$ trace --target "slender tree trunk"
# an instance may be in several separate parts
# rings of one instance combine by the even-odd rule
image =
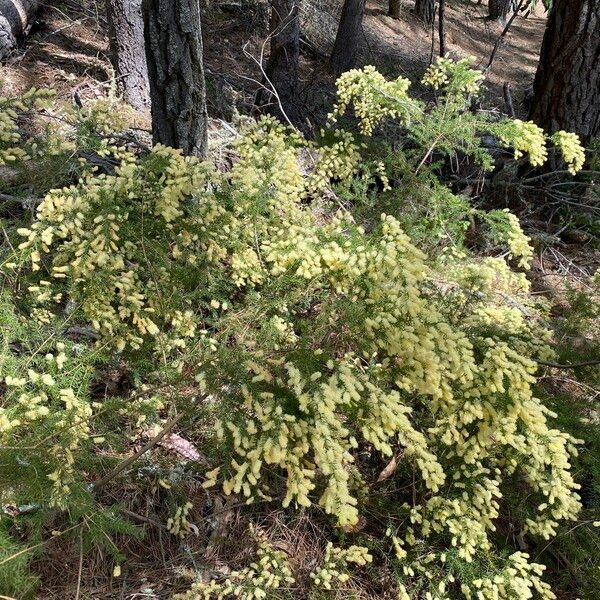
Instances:
[[[439,38],[440,51],[439,53],[441,57],[444,57],[446,53],[446,45],[445,22],[445,0],[439,0]]]
[[[534,95],[529,118],[551,133],[561,129],[577,133],[585,143],[600,133],[600,0],[554,0],[543,41],[540,60],[534,83]]]
[[[256,103],[261,104],[267,103],[269,112],[281,120],[295,122],[299,117],[296,100],[300,49],[300,20],[299,16],[300,0],[271,0],[272,9],[270,30],[271,40],[270,55],[265,70],[268,81],[264,82],[266,88],[271,86],[276,90],[277,96],[269,91],[262,90]]]
[[[147,67],[144,46],[144,26],[142,14],[142,0],[106,0],[106,8],[107,14],[111,61],[116,74],[118,88],[124,100],[137,109],[147,109],[150,105],[150,98]]]
[[[433,23],[435,16],[435,4],[436,0],[416,0],[415,5],[414,12],[425,24],[430,25]]]
[[[18,39],[25,34],[32,18],[35,14],[39,6],[38,0],[0,0],[0,60],[5,59],[17,45]]]
[[[401,5],[401,1],[399,0],[389,0],[389,4],[388,15],[396,19],[400,19]]]
[[[489,10],[489,16],[490,20],[496,20],[505,25],[517,8],[517,0],[489,0],[488,8]]]
[[[338,75],[354,67],[357,59],[365,7],[365,0],[345,0],[343,7],[336,37],[330,61],[333,72]]]
[[[144,11],[146,56],[150,86],[153,137],[154,142],[182,149],[185,154],[205,157],[207,152],[207,115],[199,0],[145,0]]]

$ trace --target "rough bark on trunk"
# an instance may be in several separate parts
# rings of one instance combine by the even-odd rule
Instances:
[[[118,89],[125,101],[137,109],[144,109],[150,106],[148,75],[144,46],[144,26],[142,14],[142,0],[106,0],[106,10],[107,14],[111,61],[116,75]]]
[[[265,70],[268,81],[264,83],[267,88],[272,86],[277,93],[277,97],[268,90],[262,90],[257,100],[258,104],[267,104],[269,112],[281,120],[295,122],[299,117],[296,101],[300,47],[300,20],[299,16],[300,0],[272,0],[270,33],[271,37],[270,55]]]
[[[365,7],[365,0],[345,0],[330,61],[333,72],[338,75],[353,68],[357,59]]]
[[[19,38],[25,35],[29,25],[39,6],[38,0],[0,0],[0,60],[5,59],[17,45]]]
[[[389,0],[389,4],[388,15],[396,19],[400,19],[401,5],[401,1],[399,0]]]
[[[439,23],[439,43],[440,49],[439,53],[441,57],[444,57],[446,53],[446,45],[445,22],[445,0],[439,0],[439,17],[438,15]]]
[[[534,95],[529,117],[549,133],[562,129],[577,133],[585,143],[600,133],[600,0],[556,0],[550,13],[543,41],[540,60],[534,83]]]
[[[517,0],[489,0],[488,8],[489,10],[489,16],[490,20],[495,20],[505,24],[515,11],[517,8]]]
[[[155,142],[182,149],[185,154],[205,157],[207,152],[207,112],[199,2],[195,0],[144,0],[145,43],[150,89],[153,138]]]
[[[416,0],[415,5],[414,12],[425,24],[432,25],[435,15],[435,0]]]

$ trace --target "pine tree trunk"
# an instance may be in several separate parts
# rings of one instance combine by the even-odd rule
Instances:
[[[24,35],[29,25],[39,6],[38,0],[0,0],[0,60],[6,58],[17,45],[18,39]]]
[[[401,5],[401,1],[399,0],[389,0],[389,4],[388,15],[396,19],[400,19]]]
[[[256,103],[260,104],[267,103],[269,112],[281,120],[286,121],[296,122],[299,116],[296,101],[300,47],[300,20],[299,16],[300,0],[271,0],[271,40],[270,55],[265,70],[269,82],[265,82],[266,87],[270,84],[275,88],[278,97],[266,90],[262,90]]]
[[[534,96],[529,118],[550,133],[563,129],[579,134],[585,143],[600,133],[600,0],[554,0],[543,41],[540,60],[534,83]]]
[[[331,57],[330,64],[334,74],[338,75],[354,67],[357,59],[365,7],[365,0],[345,0]]]
[[[154,142],[182,149],[185,154],[205,157],[207,152],[207,120],[206,93],[203,63],[203,53],[199,4],[198,0],[144,0],[145,43],[150,89],[153,137]]]
[[[435,16],[435,0],[416,0],[415,5],[414,12],[425,24],[430,25],[432,24]]]
[[[489,19],[492,20],[498,21],[504,25],[517,9],[517,0],[489,0],[488,10],[489,8]]]
[[[149,108],[150,102],[148,75],[144,46],[144,26],[142,14],[142,0],[106,0],[106,4],[110,49],[110,58],[117,77],[117,86],[124,100],[139,110]]]

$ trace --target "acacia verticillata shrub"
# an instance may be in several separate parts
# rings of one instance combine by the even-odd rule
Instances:
[[[23,504],[33,488],[39,511],[84,504],[90,512],[99,510],[88,480],[107,471],[94,449],[119,446],[123,439],[101,435],[107,420],[127,422],[127,435],[176,411],[185,412],[189,428],[200,413],[215,433],[204,437],[206,454],[215,458],[202,484],[248,501],[274,501],[289,509],[320,506],[336,526],[352,529],[380,492],[372,484],[390,459],[399,464],[386,478],[402,491],[384,505],[389,526],[376,546],[394,566],[398,598],[553,598],[540,567],[523,552],[507,552],[494,533],[506,501],[523,498],[522,531],[551,540],[560,521],[576,518],[581,504],[569,465],[578,441],[553,426],[553,415],[532,392],[538,360],[552,355],[543,305],[531,295],[525,273],[533,251],[514,214],[473,210],[437,181],[429,159],[462,153],[488,169],[492,161],[481,144],[481,133],[491,134],[535,165],[545,162],[547,138],[535,125],[517,120],[493,120],[464,110],[482,79],[467,63],[440,59],[425,75],[424,82],[437,90],[438,102],[430,109],[409,96],[407,80],[388,81],[372,67],[347,72],[338,80],[338,102],[331,113],[331,128],[313,142],[267,118],[248,127],[236,144],[239,160],[227,173],[161,145],[140,156],[105,142],[101,151],[119,158],[114,172],[99,172],[83,163],[75,184],[48,192],[30,224],[15,228],[0,270],[14,293],[0,304],[3,391],[0,412],[0,459],[12,464],[9,486],[3,484],[2,503]],[[295,582],[286,558],[257,532],[258,562],[226,580],[195,583],[185,598],[284,598]],[[432,192],[426,218],[437,242],[436,252],[423,252],[403,226],[404,184],[390,185],[398,164]],[[131,395],[93,402],[88,383],[99,356],[105,361],[118,356],[136,367],[136,388]],[[336,547],[328,545],[324,563],[312,571],[311,582],[324,590],[348,580],[349,563],[360,566],[376,559],[364,546]],[[0,127],[0,156],[6,162],[37,160],[17,130],[16,116],[23,106],[3,99]],[[450,230],[462,231],[475,214],[488,224],[490,244],[506,248],[502,256],[472,256]],[[584,162],[576,136],[563,132],[552,137],[574,173]],[[391,122],[405,143],[385,151],[365,144],[374,130]],[[92,329],[97,343],[63,341],[66,320]],[[180,536],[189,531],[187,502],[173,512],[168,529]],[[35,454],[35,475],[20,459],[31,447],[53,450]],[[339,126],[352,109],[360,132],[352,135]],[[75,118],[71,131],[102,127],[101,113],[94,113],[94,128]],[[71,154],[83,138],[62,134]],[[368,209],[386,202],[384,215]],[[30,340],[15,352],[16,340]],[[25,310],[35,318],[25,324]]]

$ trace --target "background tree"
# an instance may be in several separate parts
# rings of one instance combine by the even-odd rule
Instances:
[[[401,8],[401,4],[400,0],[389,0],[389,2],[388,15],[396,19],[399,19],[400,17]]]
[[[118,89],[125,101],[138,109],[148,108],[150,104],[150,97],[148,79],[148,73],[144,48],[144,26],[142,14],[142,0],[106,0],[106,9],[108,25],[110,57],[116,75]]]
[[[416,0],[415,5],[414,11],[417,16],[426,24],[431,25],[435,17],[435,4],[436,0]]]
[[[266,89],[262,89],[257,100],[258,105],[267,103],[269,112],[282,120],[298,121],[299,116],[296,99],[297,95],[300,43],[300,20],[299,16],[300,0],[271,0],[270,51],[270,55],[265,70],[267,81],[264,82]],[[275,89],[277,96],[269,91],[271,86]]]
[[[144,5],[145,43],[150,89],[153,138],[155,142],[182,149],[185,154],[205,157],[207,150],[207,113],[199,0],[146,0]]]
[[[489,0],[488,7],[490,19],[499,21],[504,24],[517,9],[517,0]]]
[[[330,61],[333,72],[338,75],[354,67],[358,55],[360,38],[365,7],[365,0],[345,0]]]
[[[438,28],[439,34],[439,55],[443,58],[446,54],[446,45],[445,22],[445,16],[446,0],[439,0]]]
[[[544,37],[540,59],[534,83],[534,95],[529,117],[547,131],[552,132],[562,129],[578,133],[585,143],[600,132],[600,0],[554,0]]]
[[[4,59],[17,45],[17,41],[25,32],[40,4],[39,0],[19,0],[18,4],[7,0],[2,0],[0,3],[0,60]]]

